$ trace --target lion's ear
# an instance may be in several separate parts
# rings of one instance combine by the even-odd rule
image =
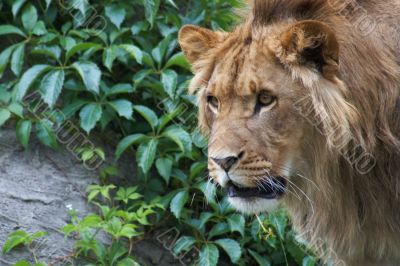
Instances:
[[[284,64],[301,65],[311,66],[319,71],[326,79],[331,79],[337,75],[339,63],[339,44],[333,31],[330,27],[323,23],[316,21],[309,20],[296,23],[288,28],[280,37],[281,50],[278,56]]]
[[[182,49],[190,64],[194,64],[203,55],[212,48],[216,46],[223,38],[223,34],[220,32],[215,32],[207,29],[192,25],[187,25],[180,29],[179,36],[179,42]]]

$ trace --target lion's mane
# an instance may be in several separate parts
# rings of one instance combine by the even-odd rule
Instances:
[[[400,24],[400,3],[396,1],[281,0],[253,1],[253,24],[260,26],[284,19],[292,18],[296,20],[316,20],[326,23],[334,30],[340,46],[339,61],[339,76],[345,87],[345,98],[331,97],[328,87],[324,89],[323,82],[309,82],[310,77],[297,72],[304,85],[310,87],[313,121],[320,119],[322,138],[316,138],[317,144],[308,146],[311,150],[307,151],[314,158],[313,169],[309,170],[308,176],[320,190],[310,189],[310,183],[298,184],[306,193],[313,204],[313,208],[294,197],[288,199],[287,205],[291,212],[296,227],[303,236],[315,246],[322,248],[327,256],[332,259],[343,259],[347,264],[356,265],[370,257],[372,261],[381,260],[389,265],[397,265],[400,260],[400,100],[400,32],[392,30]],[[350,103],[355,108],[340,108],[346,105],[344,101]],[[369,23],[368,27],[362,23]]]

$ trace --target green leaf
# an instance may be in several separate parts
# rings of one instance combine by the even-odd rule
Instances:
[[[122,45],[117,46],[122,49],[128,53],[131,57],[135,59],[137,63],[142,64],[143,62],[143,53],[141,49],[134,45],[129,44],[126,44]]]
[[[80,116],[80,125],[82,129],[83,129],[89,134],[91,130],[95,127],[97,122],[101,119],[102,113],[102,109],[100,105],[96,103],[92,103],[84,106],[81,110],[79,114]]]
[[[204,212],[204,211],[200,214],[199,225],[199,229],[204,228],[206,224],[215,214],[210,212]]]
[[[52,1],[53,0],[45,0],[46,4],[46,11],[48,9]]]
[[[49,45],[37,45],[31,52],[31,54],[47,55],[55,60],[59,60],[61,55],[61,49],[59,46],[55,45],[47,46]]]
[[[40,90],[42,94],[42,98],[46,104],[47,103],[50,107],[53,107],[57,100],[61,92],[64,81],[64,77],[65,75],[63,70],[55,70],[50,72],[45,75],[41,82],[40,89]]]
[[[223,222],[221,222],[219,223],[214,225],[212,229],[209,231],[208,235],[208,239],[212,239],[213,237],[228,233],[230,231],[229,228],[228,224]]]
[[[49,234],[48,233],[43,231],[39,231],[31,234],[30,233],[26,241],[27,244],[29,244],[33,242],[33,241],[45,236]]]
[[[122,243],[118,242],[113,242],[115,243],[112,243],[110,248],[109,251],[109,255],[110,265],[115,265],[115,264],[123,255],[127,253],[127,251],[125,247]]]
[[[14,17],[16,17],[19,11],[23,5],[26,1],[27,0],[14,0],[12,6],[12,13]]]
[[[38,16],[36,8],[30,3],[28,3],[23,10],[21,18],[23,26],[27,31],[31,32],[37,22]]]
[[[16,86],[16,99],[20,101],[21,101],[26,94],[29,88],[38,77],[42,74],[47,71],[51,68],[49,65],[35,65],[26,71],[22,76],[19,82]]]
[[[179,105],[168,108],[168,113],[164,114],[159,120],[158,131],[162,131],[164,128],[166,126],[176,117],[181,114],[187,110],[187,106],[184,104],[179,104]]]
[[[18,28],[12,25],[0,25],[0,35],[15,34],[25,37],[26,37],[25,33]]]
[[[115,154],[117,160],[118,160],[124,151],[128,148],[134,144],[140,143],[140,142],[144,141],[147,137],[143,134],[132,134],[134,135],[130,135],[122,139],[117,146]]]
[[[240,245],[234,240],[230,239],[218,239],[220,240],[216,240],[215,243],[225,250],[225,251],[230,258],[232,262],[233,263],[237,263],[239,260],[241,256],[241,252],[242,253]]]
[[[156,127],[158,122],[158,118],[154,111],[145,106],[137,105],[136,105],[133,107],[136,112],[137,112],[147,121],[152,128],[154,130]]]
[[[25,48],[25,44],[24,43],[20,43],[15,49],[12,56],[11,63],[11,69],[13,73],[18,77],[21,72],[24,61]]]
[[[175,33],[176,31],[177,33],[177,27],[175,26],[170,27],[165,24],[162,22],[158,21],[157,24],[159,30],[162,36],[166,37],[167,36]]]
[[[122,187],[121,186],[117,192],[116,196],[114,199],[122,201],[126,204],[128,203],[129,199],[131,200],[135,200],[142,197],[143,196],[136,192],[137,188],[138,187],[129,187],[126,189]]]
[[[28,236],[29,235],[25,232],[21,230],[17,230],[17,231],[12,232],[9,236],[2,249],[3,254],[5,254],[9,252],[16,247],[24,243],[26,240]]]
[[[111,46],[103,51],[103,64],[111,73],[112,71],[112,69],[113,63],[117,56],[117,50],[115,46]]]
[[[179,52],[171,57],[167,62],[165,66],[165,68],[168,68],[172,66],[180,66],[180,67],[185,69],[189,71],[191,70],[190,64],[187,62],[186,58],[183,53],[184,52]]]
[[[0,78],[1,78],[7,66],[10,59],[10,57],[14,49],[18,44],[17,45],[13,45],[9,47],[7,47],[2,53],[1,51],[0,58]]]
[[[0,105],[1,103],[4,104],[8,104],[10,101],[12,96],[10,92],[8,92],[5,88],[0,85]]]
[[[32,33],[38,36],[41,36],[47,33],[46,27],[43,21],[38,21],[34,27],[32,31]]]
[[[166,182],[168,184],[169,182],[172,169],[172,166],[173,162],[170,158],[166,157],[164,158],[160,158],[156,160],[156,167],[158,171],[158,172],[163,178]]]
[[[41,44],[48,43],[54,40],[59,36],[51,32],[48,33],[38,39],[38,43]]]
[[[69,61],[70,58],[77,53],[83,51],[90,49],[100,49],[101,47],[101,45],[94,43],[87,42],[85,43],[80,43],[75,45],[70,49],[67,52],[65,61]]]
[[[83,228],[95,227],[99,225],[102,221],[101,217],[95,214],[90,214],[82,219],[79,224],[80,227]]]
[[[170,206],[171,211],[175,216],[175,217],[179,219],[181,217],[181,213],[184,206],[187,201],[189,196],[188,191],[184,190],[186,191],[181,191],[176,194],[171,201]]]
[[[175,255],[179,256],[181,252],[187,251],[197,242],[195,238],[190,236],[183,236],[179,238],[175,243],[173,251]]]
[[[118,266],[139,266],[141,265],[134,260],[135,259],[129,258],[124,258],[124,259],[118,262],[117,265]]]
[[[197,177],[202,173],[203,173],[206,168],[207,170],[207,163],[205,162],[199,162],[192,164],[190,168],[190,178],[192,179]]]
[[[175,126],[170,126],[172,127],[168,127],[163,133],[162,136],[163,136],[170,139],[176,143],[178,145],[182,152],[189,153],[192,151],[192,143],[190,135],[183,129],[179,127]]]
[[[129,93],[133,93],[134,91],[133,86],[130,84],[116,84],[105,94],[109,95],[107,96],[114,95]]]
[[[28,148],[29,140],[31,132],[32,125],[32,121],[30,120],[20,120],[17,124],[16,128],[16,132],[17,138],[23,147],[26,149]]]
[[[11,116],[11,112],[9,110],[5,109],[0,109],[0,127],[4,125]]]
[[[105,8],[105,13],[106,15],[115,26],[119,29],[121,25],[125,18],[126,13],[124,8],[120,5],[112,4],[111,5],[107,5]]]
[[[141,21],[134,23],[131,28],[131,31],[133,35],[137,35],[138,34],[142,31],[144,31],[148,29],[149,24],[145,21]]]
[[[153,58],[147,53],[145,52],[143,52],[143,64],[145,64],[145,65],[150,67],[155,70],[155,66]]]
[[[217,246],[216,246],[213,244],[208,244],[204,245],[200,252],[199,257],[199,261],[198,265],[201,266],[216,266],[218,262],[219,256],[219,252]]]
[[[97,65],[91,62],[84,62],[78,61],[80,62],[75,62],[72,66],[78,73],[82,79],[83,82],[86,88],[90,91],[97,94],[99,93],[99,86],[101,78],[101,72]]]
[[[271,262],[269,260],[266,256],[262,256],[256,252],[250,249],[248,249],[249,252],[251,256],[255,259],[259,266],[271,266]]]
[[[314,258],[310,256],[305,256],[307,257],[304,257],[302,262],[302,266],[315,266],[316,264],[316,260]]]
[[[124,35],[129,32],[129,29],[127,28],[123,28],[120,30],[111,31],[109,38],[110,43],[114,43],[116,40]]]
[[[143,0],[144,3],[145,13],[146,20],[150,23],[151,27],[153,27],[156,16],[160,5],[160,0]]]
[[[169,35],[163,39],[152,51],[152,55],[156,62],[160,65],[164,58],[171,41],[171,35]]]
[[[151,139],[150,141],[143,143],[140,144],[137,151],[136,156],[137,162],[139,167],[142,169],[143,173],[147,174],[153,164],[156,154],[158,143],[158,139]]]
[[[286,214],[282,211],[278,211],[276,212],[270,213],[269,218],[270,221],[274,226],[277,232],[279,237],[283,240],[285,239],[285,232],[288,220]]]
[[[161,77],[162,83],[164,87],[164,89],[169,96],[169,97],[173,99],[175,95],[175,91],[177,86],[177,82],[178,76],[176,72],[168,69],[162,72]]]
[[[23,110],[24,112],[23,106],[18,103],[14,102],[15,103],[11,103],[8,107],[8,110],[12,113],[20,117],[21,118],[23,118]]]
[[[25,260],[20,260],[22,261],[18,261],[14,266],[31,266],[31,264]]]
[[[88,202],[91,202],[100,192],[100,190],[92,190],[94,191],[90,191],[90,193],[88,195]]]
[[[305,239],[296,238],[295,233],[291,229],[286,236],[285,241],[284,239],[285,247],[286,251],[287,249],[287,253],[291,255],[297,263],[298,265],[302,265],[304,257],[307,256],[308,250],[304,248],[309,244]],[[274,242],[278,242],[280,240],[275,237],[271,239],[269,244],[273,247],[274,245],[273,241]],[[272,240],[274,239],[275,241]]]
[[[195,187],[202,191],[208,203],[214,203],[216,198],[216,185],[210,182],[203,181]]]
[[[123,99],[118,99],[120,100],[116,100],[109,102],[110,106],[117,112],[119,116],[124,117],[129,120],[130,119],[132,119],[133,110],[133,106],[131,102],[127,100]]]
[[[244,217],[240,214],[232,214],[227,220],[228,223],[230,227],[231,232],[238,232],[243,236],[244,236],[245,222],[245,221]]]
[[[56,135],[52,127],[53,126],[52,122],[46,119],[45,119],[36,123],[36,133],[38,138],[40,142],[47,146],[52,148],[55,149],[57,148],[57,140]]]
[[[177,9],[178,8],[174,1],[172,0],[166,0],[166,2],[172,6]]]
[[[94,156],[94,151],[90,150],[87,150],[83,152],[81,156],[81,160],[84,162],[88,161],[90,159]]]
[[[71,118],[81,107],[87,103],[89,102],[84,100],[78,99],[74,101],[67,105],[61,110],[65,117],[67,119]]]
[[[86,15],[86,12],[89,6],[88,0],[71,0],[70,3],[67,8],[71,8],[71,7],[80,11],[82,15]]]
[[[150,69],[143,69],[134,74],[134,78],[133,76],[134,86],[135,89],[138,88],[138,87],[145,78],[154,73],[154,71]]]

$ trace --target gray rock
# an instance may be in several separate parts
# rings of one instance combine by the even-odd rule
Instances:
[[[33,140],[28,151],[23,150],[16,139],[14,130],[5,129],[0,132],[0,242],[2,246],[9,234],[15,230],[20,229],[30,232],[45,231],[50,234],[34,243],[33,248],[38,259],[54,265],[62,265],[60,258],[70,255],[72,251],[74,240],[66,237],[59,230],[70,221],[67,205],[71,206],[78,211],[79,216],[84,216],[94,210],[88,205],[85,196],[86,187],[90,184],[96,182],[97,171],[89,171],[65,148],[55,151],[46,148]],[[20,248],[0,257],[0,265],[12,265],[17,261],[23,259],[32,261],[32,255],[24,248]]]
[[[24,150],[17,141],[14,129],[1,129],[0,134],[0,247],[4,244],[9,234],[14,231],[20,229],[31,233],[39,231],[47,231],[48,235],[34,243],[32,248],[38,260],[53,266],[78,265],[85,265],[78,262],[73,262],[68,259],[73,249],[74,239],[65,237],[59,230],[70,221],[67,205],[77,210],[79,218],[97,210],[87,204],[86,193],[87,186],[97,182],[98,171],[94,170],[89,170],[66,148],[61,145],[58,151],[54,151],[43,146],[36,139],[31,139],[28,151]],[[183,264],[174,258],[170,249],[161,243],[157,236],[147,236],[144,240],[137,243],[133,248],[134,254],[143,265],[171,266]],[[0,265],[11,265],[20,260],[34,261],[32,254],[22,247],[12,251],[8,254],[0,254]],[[121,158],[122,164],[120,168],[126,177],[134,177],[134,172],[131,155]],[[105,145],[106,154],[113,154],[113,150]],[[128,179],[118,178],[114,182],[126,183]],[[108,241],[103,236],[102,241]]]

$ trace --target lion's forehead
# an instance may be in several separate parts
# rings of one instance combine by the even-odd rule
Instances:
[[[244,97],[256,94],[262,90],[268,90],[274,93],[280,92],[287,87],[289,80],[288,74],[271,60],[269,63],[267,59],[261,59],[262,63],[252,59],[236,60],[233,58],[227,58],[218,62],[217,61],[212,75],[208,83],[207,90],[210,93],[216,96],[225,96],[229,95],[242,96]]]
[[[244,37],[237,36],[229,38],[214,51],[214,66],[211,72],[210,78],[208,82],[207,90],[211,93],[217,95],[221,95],[234,94],[238,96],[249,96],[254,94],[263,89],[278,90],[281,84],[287,79],[286,72],[279,63],[269,47],[268,42],[263,39],[254,41],[251,37],[244,38]]]

